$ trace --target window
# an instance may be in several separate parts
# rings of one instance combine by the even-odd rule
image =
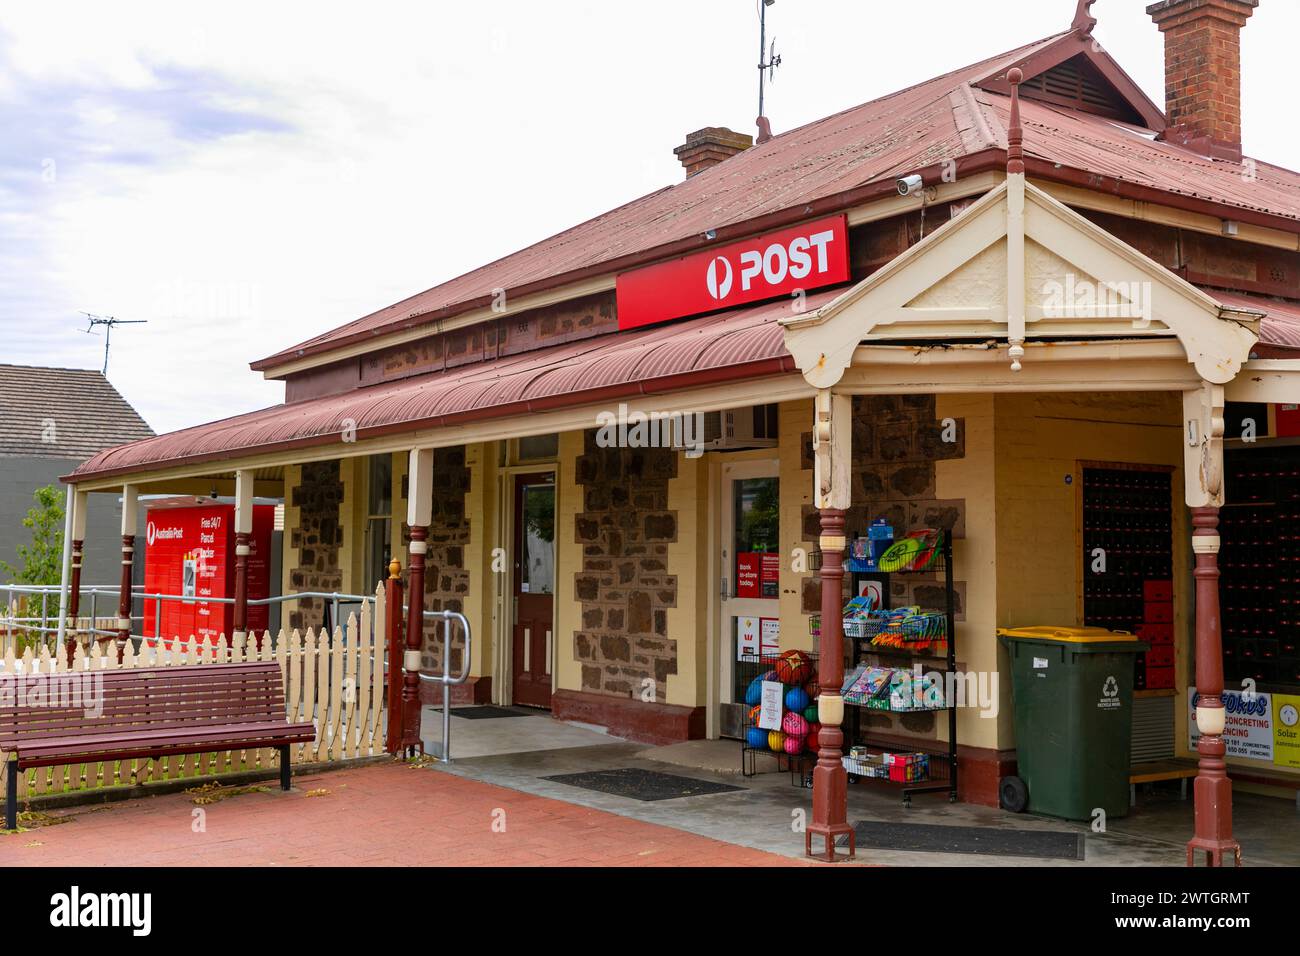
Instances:
[[[558,434],[547,434],[519,438],[516,442],[516,461],[525,462],[554,460],[558,455]]]
[[[387,454],[369,456],[368,460],[367,489],[367,508],[365,528],[365,552],[364,575],[365,588],[368,593],[377,584],[388,577],[387,565],[389,564],[392,521],[392,456]]]

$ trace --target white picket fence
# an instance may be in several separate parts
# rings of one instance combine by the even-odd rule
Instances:
[[[350,617],[346,629],[284,633],[273,641],[268,631],[259,644],[253,636],[234,644],[222,636],[216,644],[177,639],[135,649],[128,643],[120,663],[114,643],[78,646],[70,666],[65,653],[53,654],[46,645],[37,654],[29,647],[18,657],[11,646],[0,660],[0,675],[83,672],[105,669],[170,666],[181,667],[248,661],[278,661],[284,682],[287,721],[313,721],[318,729],[315,741],[290,747],[292,764],[355,759],[384,753],[386,730],[385,681],[385,596],[382,586],[377,589],[373,613],[369,602],[363,603],[361,613]],[[156,760],[143,758],[32,769],[19,776],[20,802],[31,796],[180,779],[199,781],[225,774],[278,768],[278,752],[269,748],[166,757]],[[5,795],[6,775],[0,773],[0,795]]]

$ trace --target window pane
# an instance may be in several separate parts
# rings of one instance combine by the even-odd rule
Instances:
[[[392,479],[392,455],[374,455],[369,458],[368,516],[390,516],[392,511],[391,493]]]
[[[743,598],[778,598],[779,591],[779,479],[772,477],[737,480],[733,482],[735,539],[734,543],[736,596]]]
[[[529,461],[548,460],[556,458],[558,454],[558,434],[548,434],[521,438],[517,440],[517,455],[519,461]]]
[[[522,569],[521,592],[531,594],[552,594],[554,585],[554,521],[555,489],[553,485],[530,485],[523,489],[523,527],[521,537],[523,558]]]

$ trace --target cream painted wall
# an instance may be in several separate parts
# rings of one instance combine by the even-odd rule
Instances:
[[[668,676],[666,683],[666,703],[693,707],[706,705],[707,699],[707,661],[710,631],[708,626],[709,600],[709,494],[708,465],[705,457],[689,458],[682,452],[678,452],[677,478],[670,479],[668,487],[668,508],[676,513],[677,539],[668,544],[666,565],[669,574],[676,576],[676,605],[666,611],[668,637],[676,642],[677,673]]]
[[[1180,397],[1173,393],[1065,393],[1057,394],[1003,394],[996,397],[997,564],[999,569],[996,625],[1005,627],[1045,623],[1080,624],[1081,541],[1077,510],[1078,482],[1076,471],[1079,460],[1172,466],[1173,541],[1175,608],[1175,661],[1178,686],[1177,714],[1185,713],[1191,588],[1187,515],[1183,502],[1183,490]],[[1008,697],[1001,726],[1002,747],[1014,746]],[[1185,722],[1175,729],[1180,747],[1186,748]],[[1004,666],[1004,683],[1010,683]],[[1005,652],[998,650],[1005,665]]]
[[[813,470],[803,468],[803,441],[812,431],[814,408],[812,400],[781,403],[778,410],[780,469],[780,537],[782,556],[781,562],[779,615],[781,623],[780,645],[782,649],[815,650],[815,640],[809,632],[809,615],[802,611],[802,593],[805,581],[813,577],[807,563],[817,541],[805,538],[803,526],[805,507],[812,505],[814,499]]]
[[[368,459],[362,457],[340,458],[339,466],[341,483],[343,488],[339,519],[343,534],[339,555],[339,563],[342,574],[342,591],[346,593],[367,595],[373,593],[375,582],[363,582],[364,549],[359,543],[364,541],[365,524],[366,484],[368,477]]]
[[[281,594],[286,595],[293,593],[294,589],[291,582],[292,572],[299,564],[300,548],[293,545],[294,532],[300,525],[300,509],[293,503],[295,499],[294,491],[301,484],[301,465],[287,463],[284,467],[284,511],[282,543],[282,569]],[[287,628],[291,613],[298,609],[298,601],[285,601],[282,605],[281,617],[282,625]]]
[[[994,494],[995,421],[992,395],[938,395],[935,414],[940,421],[949,417],[962,423],[965,456],[936,462],[936,497],[940,499],[965,499],[965,537],[954,541],[954,580],[965,583],[964,619],[956,624],[956,657],[960,670],[990,673],[998,671],[998,651],[994,634],[998,596],[998,582],[1005,573],[995,562],[1000,513]],[[976,706],[958,710],[958,742],[963,745],[997,749],[1002,726],[1009,720],[1009,692],[999,679],[998,717],[984,717]],[[948,720],[936,720],[937,739],[948,740]]]
[[[581,691],[581,663],[576,658],[573,634],[580,628],[581,606],[576,598],[574,581],[582,565],[582,547],[576,540],[576,517],[583,504],[582,489],[576,484],[576,462],[583,452],[584,434],[578,430],[559,434],[558,460],[556,466],[556,592],[555,596],[556,618],[556,689]]]
[[[494,540],[494,527],[496,491],[494,443],[477,443],[466,446],[466,466],[470,474],[470,485],[465,497],[465,511],[470,523],[470,536],[464,552],[464,561],[469,577],[469,592],[462,608],[471,628],[470,676],[492,675],[492,609],[494,592],[490,542]]]

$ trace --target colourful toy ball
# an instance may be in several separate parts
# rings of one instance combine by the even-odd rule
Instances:
[[[810,704],[809,699],[803,688],[796,686],[787,691],[785,697],[785,708],[789,711],[798,713],[804,710]]]
[[[808,731],[808,724],[801,715],[792,711],[786,713],[782,722],[782,729],[788,736],[796,736],[803,737]]]
[[[762,683],[766,681],[773,681],[777,680],[777,676],[776,671],[770,670],[755,678],[749,685],[746,691],[744,703],[747,705],[752,706],[760,704],[762,697]]]
[[[780,731],[770,731],[768,734],[768,746],[770,750],[779,753],[783,751],[786,737],[786,735]]]
[[[806,738],[806,743],[807,749],[815,753],[819,750],[819,732],[821,728],[820,724],[813,722],[809,724],[809,728]]]
[[[746,739],[747,746],[753,749],[763,749],[767,747],[768,741],[768,732],[759,727],[752,727],[747,730]]]
[[[803,751],[805,738],[802,736],[787,736],[784,742],[784,749],[787,754],[796,755]]]
[[[801,684],[808,680],[811,675],[811,664],[806,654],[798,650],[788,650],[781,654],[776,665],[777,678],[784,684]]]
[[[818,712],[818,708],[816,703],[810,703],[807,707],[803,709],[803,717],[811,723],[817,723],[819,719]]]

